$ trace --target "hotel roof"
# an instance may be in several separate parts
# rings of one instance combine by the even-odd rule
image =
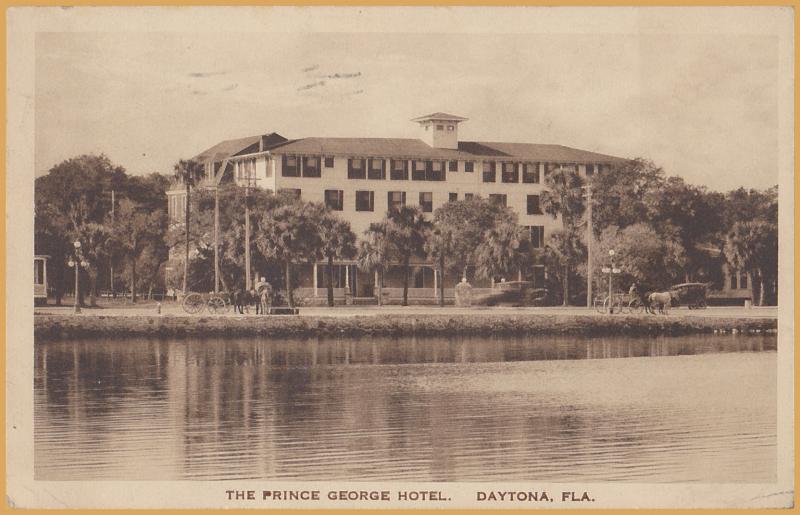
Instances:
[[[434,148],[419,139],[377,138],[322,138],[312,137],[288,141],[273,148],[272,153],[286,154],[347,155],[373,157],[393,157],[465,160],[485,158],[494,158],[498,160],[520,160],[542,162],[586,163],[617,163],[627,161],[622,158],[558,145],[518,143],[459,141],[457,149]]]
[[[498,142],[459,142],[457,149],[434,148],[419,139],[389,138],[339,138],[313,137],[291,140],[286,140],[276,133],[263,136],[260,135],[223,141],[198,155],[194,159],[201,162],[209,161],[220,162],[232,156],[252,154],[266,149],[278,154],[299,154],[364,157],[439,159],[448,160],[477,160],[491,157],[495,160],[574,163],[618,163],[626,161],[622,158],[568,147],[560,145]],[[259,147],[260,138],[264,138],[264,148]]]

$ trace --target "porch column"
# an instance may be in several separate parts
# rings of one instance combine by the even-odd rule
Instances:
[[[379,286],[379,274],[377,270],[377,268],[374,273],[374,282],[373,295],[377,297],[378,296]]]
[[[434,273],[433,278],[434,298],[435,300],[439,300],[438,278],[438,270],[434,267],[432,267]]]
[[[316,297],[318,296],[318,290],[317,292],[318,282],[318,278],[317,274],[318,268],[317,269],[317,264],[316,261],[313,265],[313,296]]]
[[[349,290],[350,287],[349,274],[350,265],[345,265],[345,290]]]

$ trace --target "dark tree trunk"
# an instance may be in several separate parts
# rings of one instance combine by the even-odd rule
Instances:
[[[378,270],[378,305],[381,306],[383,305],[383,284],[384,280],[383,273],[383,267],[379,267]]]
[[[97,274],[87,271],[88,278],[89,282],[89,304],[92,308],[97,306]]]
[[[290,308],[294,308],[294,302],[291,281],[291,263],[287,260],[285,263],[285,283],[287,303]]]
[[[439,303],[440,307],[444,307],[445,304],[444,299],[444,255],[441,253],[439,261],[439,290],[440,294]]]
[[[328,255],[327,272],[327,285],[326,283],[327,291],[327,302],[329,307],[334,307],[334,295],[332,278],[333,270],[333,255]]]
[[[409,257],[405,257],[403,261],[404,275],[403,296],[402,305],[407,307],[408,303],[408,291],[409,285],[408,287],[409,279]]]
[[[137,297],[136,284],[137,280],[136,271],[136,262],[135,258],[131,260],[131,299],[133,303],[137,303]]]

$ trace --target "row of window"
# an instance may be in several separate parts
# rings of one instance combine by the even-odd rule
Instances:
[[[355,191],[355,211],[374,211],[374,191]],[[325,190],[324,197],[326,206],[332,210],[344,211],[344,190]],[[388,192],[387,199],[387,205],[391,208],[395,208],[405,204],[406,192]],[[527,195],[527,214],[534,215],[542,214],[539,195]],[[433,212],[433,192],[419,192],[419,204],[424,212]],[[491,194],[488,201],[507,206],[507,194]],[[458,193],[449,193],[448,201],[453,202],[458,200]],[[475,196],[471,193],[465,193],[463,199],[468,200]],[[295,195],[300,196],[300,190],[291,190]]]
[[[746,273],[737,274],[738,273],[733,272],[730,277],[730,289],[748,289],[748,278]]]
[[[458,172],[458,161],[389,159],[377,158],[348,158],[347,179],[361,179],[386,180],[388,160],[389,180],[408,180],[410,172],[411,180],[420,181],[445,181],[445,168],[451,172]],[[286,155],[283,160],[282,173],[283,177],[321,177],[321,167],[334,168],[334,157],[302,156]],[[505,183],[521,183],[537,184],[541,182],[539,163],[502,162],[500,173],[501,181]],[[494,161],[483,161],[483,182],[497,182],[498,163]],[[544,175],[558,168],[568,168],[577,171],[577,164],[544,163]],[[464,172],[474,173],[475,161],[464,161]],[[591,177],[601,166],[588,164],[585,173]]]

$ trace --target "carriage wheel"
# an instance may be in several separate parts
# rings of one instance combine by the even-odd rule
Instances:
[[[190,314],[196,314],[203,310],[204,302],[202,296],[198,293],[191,293],[184,298],[182,303],[184,311]]]
[[[707,308],[707,304],[705,300],[704,299],[700,299],[697,304],[696,309],[705,309]]]
[[[634,298],[628,304],[628,312],[635,314],[640,314],[644,311],[644,306],[640,299]]]
[[[212,296],[208,301],[208,307],[209,311],[213,314],[222,314],[228,311],[228,305],[222,297],[218,296]]]
[[[605,313],[606,311],[605,302],[603,298],[599,297],[594,299],[594,306],[597,312],[601,314]]]

